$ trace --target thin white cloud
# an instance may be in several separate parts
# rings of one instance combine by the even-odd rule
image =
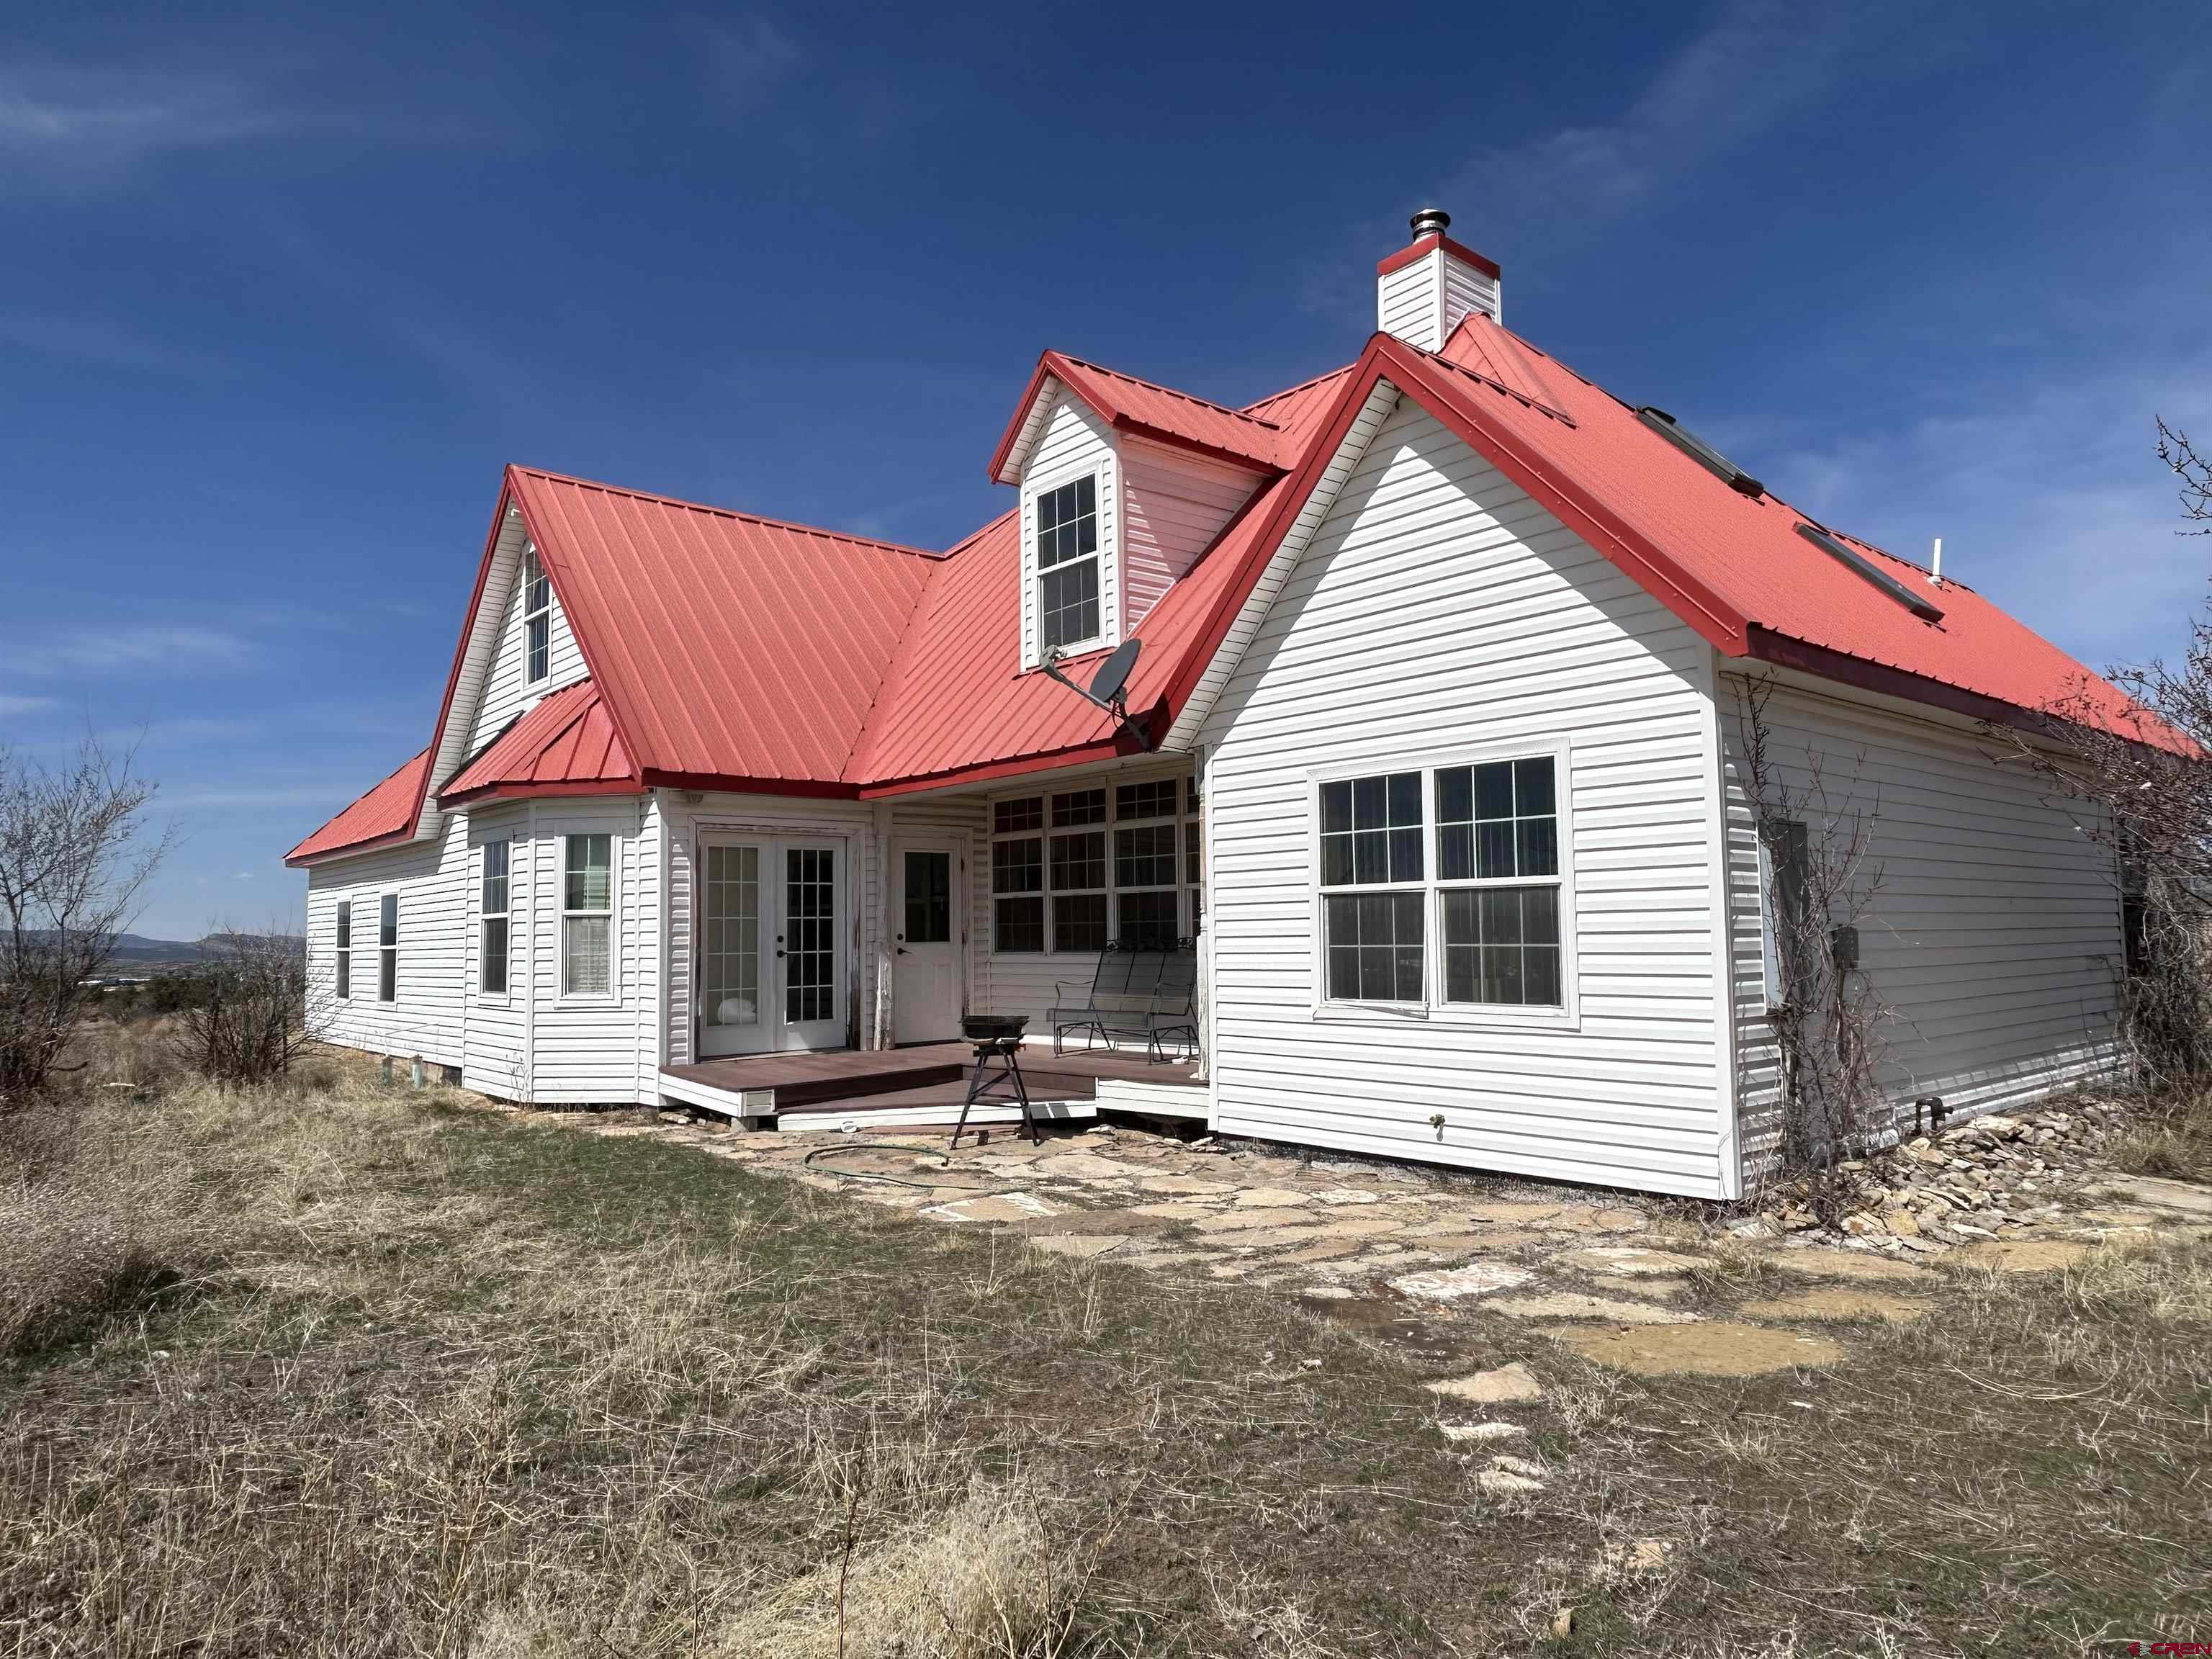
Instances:
[[[287,124],[282,112],[258,101],[240,87],[222,80],[135,70],[88,70],[56,64],[0,66],[0,161],[72,170],[98,170],[123,165],[155,153],[213,148],[269,135]]]
[[[197,624],[120,623],[106,627],[62,629],[21,642],[0,660],[0,668],[29,678],[75,677],[94,674],[128,674],[161,678],[203,675],[246,667],[260,654],[254,642],[231,630]]]
[[[1510,144],[1479,149],[1443,181],[1443,199],[1481,234],[1486,249],[1540,237],[1547,246],[1601,233],[1626,218],[1662,208],[1669,194],[1694,178],[1711,178],[1716,158],[1751,140],[1832,81],[1850,56],[1876,48],[1885,20],[1863,10],[1813,11],[1749,0],[1723,5],[1707,27],[1669,57],[1612,120],[1555,128]]]
[[[2212,429],[2212,356],[2144,369],[2050,373],[1949,392],[1948,406],[1760,458],[1747,442],[1733,448],[1795,504],[1908,557],[1925,562],[1934,537],[1943,537],[1945,574],[1964,581],[2094,667],[2178,652],[2185,618],[2203,606],[2212,568],[2212,541],[2183,535],[2174,479],[2154,456],[2154,415]],[[1758,423],[1742,420],[1723,428],[1723,447]]]
[[[43,711],[57,706],[55,699],[40,696],[0,695],[0,718],[12,718]]]
[[[233,879],[238,881],[250,881],[255,878],[254,872],[248,871],[240,871],[234,873]]]
[[[760,112],[797,71],[806,56],[800,44],[772,19],[755,11],[719,17],[690,19],[685,28],[696,46],[710,111],[725,118],[744,118]]]

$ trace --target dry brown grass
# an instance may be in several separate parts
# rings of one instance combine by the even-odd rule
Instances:
[[[19,1212],[54,1216],[49,1234],[112,1264],[119,1217],[144,1218],[175,1278],[164,1290],[120,1273],[73,1279],[66,1340],[0,1368],[0,1653],[152,1656],[179,1652],[803,1656],[841,1652],[849,1659],[1338,1651],[1287,1644],[1304,1606],[1301,1562],[1331,1554],[1330,1526],[1353,1523],[1414,1558],[1379,1520],[1412,1494],[1439,1514],[1467,1503],[1469,1473],[1431,1443],[1419,1386],[1268,1301],[1046,1261],[1007,1238],[952,1237],[670,1147],[487,1113],[350,1078],[332,1091],[179,1089],[155,1103],[90,1106],[72,1158],[52,1157],[19,1185]],[[1358,1583],[1357,1651],[1395,1652],[1425,1615],[1398,1584]],[[1333,1352],[1331,1376],[1253,1375],[1255,1354]],[[1233,1562],[1251,1589],[1234,1622],[1206,1577]],[[1408,1447],[1384,1485],[1370,1473]]]

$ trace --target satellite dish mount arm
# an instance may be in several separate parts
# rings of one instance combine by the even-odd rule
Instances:
[[[1121,646],[1100,665],[1089,687],[1079,684],[1059,667],[1064,653],[1057,646],[1047,651],[1040,667],[1048,677],[1066,686],[1089,702],[1107,713],[1115,722],[1118,728],[1133,732],[1146,753],[1153,752],[1154,747],[1145,721],[1129,715],[1126,700],[1126,684],[1140,650],[1141,641],[1132,639]]]

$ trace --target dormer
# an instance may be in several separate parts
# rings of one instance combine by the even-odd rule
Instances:
[[[1035,670],[1054,648],[1068,657],[1111,648],[1136,630],[1151,608],[1201,554],[1262,482],[1283,471],[1284,434],[1270,422],[1054,352],[1046,352],[992,461],[991,477],[1020,489],[1021,666]]]
[[[1438,351],[1469,313],[1479,311],[1502,323],[1499,266],[1493,261],[1447,236],[1450,216],[1432,207],[1415,214],[1411,220],[1412,243],[1377,264],[1377,330],[1425,350]]]

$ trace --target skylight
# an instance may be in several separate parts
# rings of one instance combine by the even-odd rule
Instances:
[[[1755,500],[1765,493],[1761,482],[1743,471],[1708,444],[1679,423],[1672,415],[1654,406],[1643,406],[1636,411],[1639,420],[1739,492]]]
[[[1812,524],[1800,521],[1796,526],[1796,532],[1851,568],[1875,586],[1925,622],[1940,622],[1945,613],[1942,609],[1881,568],[1869,559],[1826,531]]]

